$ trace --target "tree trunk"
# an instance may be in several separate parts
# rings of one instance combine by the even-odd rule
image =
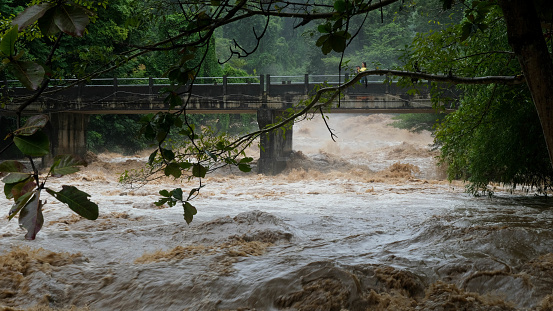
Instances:
[[[548,149],[550,159],[553,164],[553,63],[549,54],[535,6],[533,1],[523,0],[500,0],[500,4],[507,27],[508,37],[509,43],[513,49],[517,57],[523,72],[533,100],[539,116]]]

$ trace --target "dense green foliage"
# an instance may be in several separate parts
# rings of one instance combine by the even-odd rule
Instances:
[[[510,87],[496,85],[482,86],[458,85],[458,89],[462,92],[459,101],[459,110],[447,115],[435,132],[437,144],[441,146],[441,160],[448,165],[448,175],[450,179],[461,179],[469,181],[468,190],[474,194],[488,190],[487,186],[491,181],[516,186],[534,187],[543,192],[548,190],[553,173],[539,120],[529,92],[526,86]],[[498,7],[490,6],[488,10],[489,14],[481,22],[487,26],[467,34],[462,24],[456,25],[440,32],[432,32],[418,35],[408,54],[408,67],[428,72],[452,74],[461,76],[511,75],[519,73],[520,68],[508,46],[505,26],[500,18],[501,12]]]

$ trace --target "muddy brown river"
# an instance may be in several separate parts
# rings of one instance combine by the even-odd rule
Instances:
[[[144,156],[126,157],[113,154],[102,154],[84,170],[73,175],[51,180],[50,187],[57,188],[69,183],[89,193],[100,208],[100,218],[92,222],[78,217],[62,204],[44,195],[48,201],[44,208],[45,225],[35,241],[26,241],[16,221],[0,220],[0,310],[352,310],[553,310],[553,200],[522,192],[513,194],[498,187],[493,198],[466,195],[462,182],[443,181],[443,170],[436,167],[429,132],[415,134],[389,127],[390,117],[385,115],[346,116],[332,115],[330,121],[338,136],[337,143],[331,141],[323,123],[314,120],[296,125],[294,135],[295,154],[286,172],[273,177],[224,171],[208,178],[199,198],[193,201],[199,212],[189,226],[183,219],[182,207],[155,207],[159,189],[190,188],[196,184],[165,180],[136,189],[128,189],[117,183],[118,174],[145,161]],[[6,216],[11,202],[0,198]]]

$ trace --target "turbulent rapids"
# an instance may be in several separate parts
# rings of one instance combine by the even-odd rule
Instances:
[[[159,189],[176,187],[179,182],[167,179],[138,189],[125,189],[117,183],[117,173],[142,165],[145,159],[139,156],[128,158],[103,153],[83,171],[51,181],[53,186],[70,183],[91,194],[100,207],[101,217],[95,221],[81,219],[56,200],[49,200],[44,209],[45,225],[35,241],[25,241],[16,221],[0,220],[0,310],[337,310],[553,310],[553,202],[545,198],[512,194],[497,189],[495,197],[473,197],[464,193],[462,183],[444,181],[442,169],[436,168],[430,133],[415,134],[389,127],[390,117],[381,115],[351,116],[332,115],[329,126],[337,131],[338,142],[332,142],[324,124],[315,120],[295,125],[293,158],[285,173],[272,177],[230,171],[217,173],[206,180],[207,185],[195,202],[198,212],[190,226],[183,220],[181,207],[154,206]],[[1,198],[0,203],[6,214],[11,202]]]

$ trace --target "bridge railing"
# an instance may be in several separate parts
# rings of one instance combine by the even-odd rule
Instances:
[[[268,75],[233,77],[228,76],[216,77],[196,77],[192,91],[192,95],[201,98],[215,98],[223,96],[239,97],[243,98],[250,96],[252,101],[263,95],[271,96],[294,95],[305,95],[312,94],[321,83],[335,85],[348,81],[352,76],[347,74],[339,75]],[[169,79],[153,77],[121,78],[98,78],[81,81],[74,79],[53,79],[50,84],[50,92],[43,93],[56,100],[99,101],[111,100],[118,101],[127,99],[131,101],[149,101],[158,96],[163,88],[170,85]],[[350,94],[358,93],[367,94],[400,94],[406,92],[394,83],[390,84],[384,83],[385,77],[379,76],[368,76],[369,85],[364,87],[360,85],[346,91]],[[11,92],[16,96],[30,96],[31,92],[27,90],[16,80],[5,80],[2,92]],[[55,90],[62,87],[62,90]]]
[[[235,84],[239,85],[256,84],[263,80],[267,81],[271,84],[304,84],[308,81],[309,84],[318,84],[325,83],[332,84],[343,83],[353,76],[347,74],[339,75],[315,75],[307,74],[305,75],[271,75],[269,80],[263,78],[264,75],[258,76],[241,76],[197,77],[194,83],[197,85],[219,85],[224,83],[226,78],[226,84]],[[116,77],[114,78],[97,78],[86,80],[80,83],[86,86],[122,86],[145,85],[167,86],[171,84],[168,78],[146,77],[142,77],[124,78]],[[78,79],[66,78],[68,79],[53,79],[49,82],[51,86],[64,86],[78,82]],[[17,80],[5,80],[3,84],[10,88],[18,88],[24,86]],[[383,82],[384,78],[381,76],[367,76],[369,82]]]

